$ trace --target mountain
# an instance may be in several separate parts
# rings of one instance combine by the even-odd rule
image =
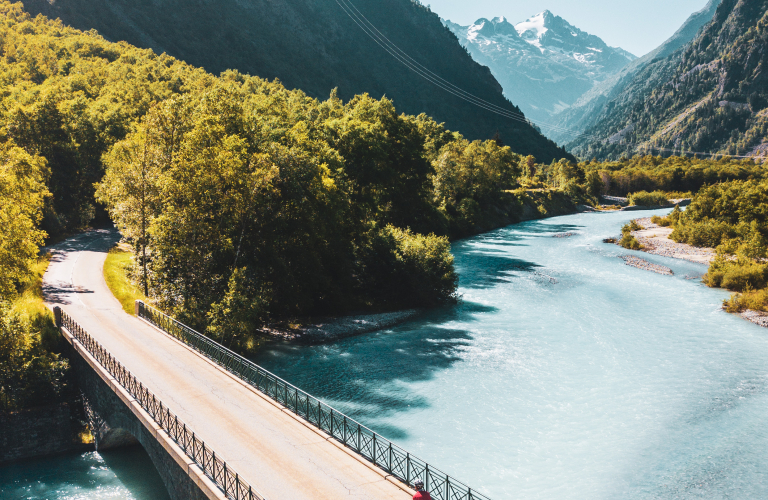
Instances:
[[[353,6],[349,0],[295,0],[291,2],[277,2],[270,0],[23,0],[24,8],[34,15],[40,13],[82,30],[96,29],[105,38],[163,52],[215,73],[232,69],[270,79],[278,79],[289,88],[298,88],[315,97],[325,98],[337,87],[339,97],[345,100],[362,93],[391,98],[399,110],[408,114],[426,113],[469,139],[488,139],[496,135],[516,152],[531,155],[544,162],[570,155],[527,124],[494,114],[434,85],[398,61],[382,47],[385,37],[416,62],[465,91],[491,104],[516,113],[521,111],[503,96],[502,89],[489,70],[472,60],[451,32],[443,26],[438,16],[415,0],[356,0]],[[378,43],[361,28],[368,19],[381,33]]]
[[[468,50],[475,60],[487,66],[502,86],[506,97],[517,103],[529,118],[545,123],[552,123],[552,117],[566,110],[582,96],[596,85],[611,77],[637,57],[622,49],[610,47],[598,37],[584,32],[547,10],[513,26],[506,18],[480,19],[470,26],[462,26],[447,20],[442,21]],[[547,134],[552,136],[551,130],[544,129]]]
[[[596,85],[576,101],[572,106],[556,116],[553,123],[561,129],[571,131],[567,134],[554,131],[548,135],[558,142],[572,142],[575,133],[580,133],[595,125],[602,115],[608,103],[625,89],[632,82],[635,75],[653,61],[664,58],[668,56],[693,40],[701,28],[712,20],[716,11],[722,0],[709,0],[706,6],[698,12],[693,13],[679,29],[667,40],[654,50],[628,64],[618,72],[604,81]]]
[[[587,131],[588,136],[569,145],[574,153],[583,157],[612,158],[644,151],[657,152],[688,151],[737,155],[765,156],[768,151],[768,0],[724,0],[717,8],[712,20],[689,43],[668,55],[653,60],[635,74],[606,104],[594,124]]]

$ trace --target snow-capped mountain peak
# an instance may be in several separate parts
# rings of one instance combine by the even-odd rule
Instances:
[[[490,38],[501,36],[517,38],[518,34],[515,28],[504,16],[499,17],[495,17],[491,20],[484,18],[480,18],[472,25],[467,28],[467,38],[471,40],[476,40],[478,36]]]
[[[595,85],[619,71],[636,57],[621,49],[610,47],[598,37],[580,30],[552,12],[546,10],[513,26],[506,17],[481,18],[469,26],[463,26],[447,21],[442,21],[469,51],[475,60],[489,67],[512,102],[518,103],[527,115],[534,119],[549,121],[550,117],[566,109]]]
[[[540,46],[540,40],[545,35],[548,30],[548,21],[553,17],[550,11],[546,10],[516,25],[515,28],[518,34],[525,40],[534,45]]]

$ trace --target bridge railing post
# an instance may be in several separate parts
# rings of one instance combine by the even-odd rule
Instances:
[[[53,309],[55,324],[57,328],[61,328],[62,326],[62,311],[60,307],[55,305]]]
[[[143,304],[144,303],[140,300],[135,300],[134,308],[135,316],[140,317],[141,317],[141,307]]]

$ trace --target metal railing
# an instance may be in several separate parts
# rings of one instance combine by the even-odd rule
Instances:
[[[337,410],[252,362],[158,310],[138,301],[138,315],[152,324],[191,347],[294,413],[388,473],[411,487],[418,478],[423,481],[434,500],[491,500],[486,496],[474,491],[469,487],[404,450],[390,441]]]
[[[263,496],[256,491],[233,470],[190,429],[140,382],[120,363],[69,316],[63,310],[55,311],[59,325],[65,327],[85,348],[120,384],[170,437],[231,500],[264,500]]]

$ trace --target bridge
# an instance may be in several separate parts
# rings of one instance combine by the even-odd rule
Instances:
[[[57,324],[72,347],[72,356],[99,450],[140,442],[155,465],[172,499],[212,498],[285,500],[354,498],[363,499],[409,499],[414,493],[410,487],[416,479],[423,479],[436,500],[488,500],[480,494],[331,407],[144,303],[136,303],[137,317],[125,313],[104,282],[102,270],[107,252],[120,238],[115,230],[97,230],[74,237],[54,247],[43,285],[45,301],[54,310]]]

